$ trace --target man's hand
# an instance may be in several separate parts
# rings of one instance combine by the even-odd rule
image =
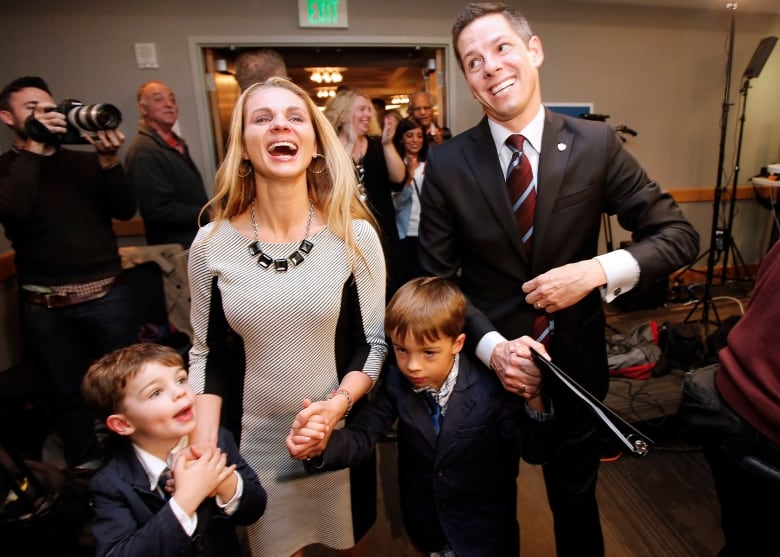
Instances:
[[[81,135],[86,141],[94,146],[98,154],[98,157],[101,168],[108,169],[113,167],[120,163],[118,152],[125,140],[125,137],[119,129],[113,129],[111,130],[100,130],[93,136],[85,133]]]
[[[526,336],[517,339],[500,342],[494,349],[490,359],[490,366],[495,371],[505,390],[519,395],[529,401],[538,397],[541,393],[542,374],[533,361],[530,347],[532,347],[544,356],[548,358],[544,345]]]
[[[26,122],[25,126],[31,125],[37,133],[28,134],[25,144],[25,150],[38,154],[43,154],[47,147],[51,150],[50,142],[39,137],[40,141],[33,138],[31,135],[42,136],[65,133],[67,130],[67,125],[65,115],[56,111],[56,107],[53,103],[39,102],[31,112],[30,117],[34,121],[30,122]]]
[[[577,303],[595,289],[606,284],[606,276],[599,262],[595,258],[554,268],[528,281],[522,285],[522,289],[527,295],[525,300],[535,308],[550,313],[567,308]]]
[[[432,128],[432,131],[429,130],[428,137],[432,140],[434,144],[440,144],[444,142],[442,130],[437,126]]]

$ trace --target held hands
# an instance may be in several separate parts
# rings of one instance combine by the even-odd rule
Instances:
[[[490,366],[495,371],[505,390],[517,394],[530,402],[540,397],[542,377],[541,372],[534,363],[529,347],[532,347],[544,356],[549,358],[544,346],[526,335],[514,340],[500,342],[494,349],[490,359]]]
[[[554,268],[522,284],[522,291],[527,294],[525,300],[535,308],[550,313],[570,307],[580,301],[594,289],[606,284],[606,276],[600,263],[595,259],[591,259],[569,264]]]
[[[304,460],[317,456],[323,452],[332,433],[333,429],[331,425],[337,423],[343,416],[345,411],[344,398],[339,396],[329,400],[313,402],[307,399],[303,400],[303,409],[295,418],[285,442],[292,458]]]
[[[219,494],[221,499],[227,501],[234,495],[237,482],[234,475],[235,465],[226,466],[226,454],[214,447],[204,447],[190,446],[187,450],[183,450],[176,454],[173,465],[173,477],[175,484],[174,498],[183,511],[189,514],[193,514],[201,503],[207,498]]]

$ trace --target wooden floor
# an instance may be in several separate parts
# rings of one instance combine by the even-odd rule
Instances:
[[[634,424],[656,441],[655,447],[645,459],[638,461],[624,455],[616,460],[602,463],[597,491],[605,540],[607,557],[697,557],[715,555],[723,541],[719,523],[719,510],[708,467],[699,451],[681,443],[675,427],[673,412],[661,411],[652,419]],[[378,520],[365,540],[365,556],[376,557],[419,556],[407,538],[400,517],[395,466],[396,444],[391,439],[378,446],[379,486]],[[549,557],[555,555],[552,534],[552,522],[539,466],[520,465],[518,515],[521,528],[521,554],[525,557]],[[623,331],[644,320],[679,322],[700,319],[702,309],[694,303],[673,304],[652,310],[620,312],[607,308],[608,323]],[[729,289],[721,287],[713,291],[710,315],[716,312],[720,319],[741,311],[747,300],[750,285],[737,285]],[[308,557],[332,557],[336,552],[315,546],[304,553]],[[83,552],[67,553],[76,557],[87,557],[90,547]],[[648,384],[644,386],[652,396],[658,396]],[[29,420],[18,423],[22,431]]]
[[[640,461],[624,455],[613,461],[602,462],[597,490],[607,557],[699,557],[716,555],[723,543],[718,503],[708,466],[700,450],[682,443],[674,419],[675,400],[664,400],[663,396],[679,397],[680,378],[668,377],[643,386],[632,402],[642,415],[646,415],[647,407],[655,408],[652,419],[638,422],[624,415],[657,443],[650,454]],[[721,320],[744,311],[752,284],[744,282],[712,287],[706,308],[695,299],[669,304],[661,308],[623,312],[606,307],[608,323],[623,333],[637,324],[650,319],[663,323],[700,322],[706,309],[709,317],[709,323],[701,323],[703,335],[714,332]],[[406,537],[400,517],[394,468],[395,446],[393,442],[384,442],[378,448],[380,472],[378,520],[366,539],[366,555],[373,557],[392,557],[419,556]],[[551,513],[548,506],[540,467],[521,462],[518,483],[518,517],[521,527],[521,557],[555,557]],[[305,557],[333,557],[335,552],[322,548],[309,548]],[[695,285],[689,288],[691,296],[702,296],[702,289]]]

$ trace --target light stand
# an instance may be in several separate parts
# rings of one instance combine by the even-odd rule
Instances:
[[[716,185],[713,203],[713,212],[705,287],[703,296],[696,302],[684,321],[686,324],[698,307],[702,305],[702,317],[700,321],[704,324],[706,333],[710,323],[709,314],[710,307],[712,307],[715,318],[714,324],[720,325],[720,319],[717,313],[717,309],[712,305],[712,283],[714,276],[714,268],[718,259],[718,244],[722,244],[722,230],[719,234],[718,224],[720,205],[723,189],[723,171],[725,151],[725,145],[728,123],[730,89],[733,61],[735,30],[735,20],[737,3],[729,2],[726,7],[731,11],[726,70],[725,88],[722,109],[720,142]]]
[[[730,250],[734,252],[735,274],[735,279],[739,281],[739,262],[743,268],[747,268],[733,240],[732,231],[735,211],[742,144],[748,91],[750,87],[750,80],[759,76],[761,71],[777,41],[777,37],[771,36],[761,40],[750,61],[743,75],[744,82],[741,89],[742,101],[742,106],[735,164],[729,214],[725,234],[726,247],[724,253],[721,279],[722,283],[726,283],[728,272],[728,258]]]

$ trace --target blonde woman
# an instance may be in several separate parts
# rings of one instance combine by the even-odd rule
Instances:
[[[399,120],[391,115],[386,115],[380,129],[374,107],[366,93],[351,89],[344,89],[329,101],[323,112],[335,129],[344,148],[351,158],[359,179],[359,186],[364,199],[378,222],[381,229],[386,259],[390,277],[390,287],[388,293],[388,299],[399,284],[394,279],[394,269],[397,265],[398,249],[398,236],[395,225],[395,211],[392,200],[392,192],[402,189],[406,174],[406,168],[392,141]]]
[[[301,463],[290,458],[283,442],[305,399],[319,419],[337,425],[373,385],[387,353],[383,329],[386,278],[381,244],[371,216],[359,198],[353,165],[329,123],[301,88],[282,78],[271,78],[244,91],[233,112],[226,157],[215,176],[214,221],[200,230],[188,255],[192,298],[193,347],[190,353],[190,379],[197,393],[198,427],[192,448],[215,442],[219,416],[239,416],[238,436],[243,456],[254,469],[269,493],[267,513],[247,531],[253,557],[301,555],[304,547],[317,543],[340,550],[352,549],[375,519],[375,486],[369,485],[356,490],[367,495],[360,510],[352,505],[350,472],[307,476]],[[245,364],[234,370],[225,365],[225,329],[224,325],[240,336]]]

